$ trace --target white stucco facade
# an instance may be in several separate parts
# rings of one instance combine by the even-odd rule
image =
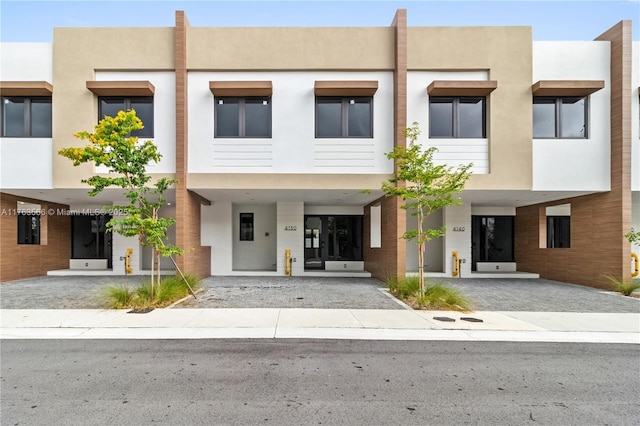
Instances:
[[[393,118],[392,74],[385,72],[189,72],[189,173],[308,173],[312,174],[337,173],[379,174],[392,172],[392,166],[384,154],[393,149]],[[378,80],[378,88],[373,98],[373,138],[346,138],[332,139],[315,137],[315,105],[314,84],[315,80]],[[209,88],[209,81],[266,81],[272,81],[273,93],[271,98],[272,118],[272,138],[214,138],[214,97]]]
[[[588,110],[588,137],[584,139],[533,139],[533,191],[607,191],[610,187],[610,162],[605,160],[610,158],[610,68],[609,42],[601,41],[591,42],[533,42],[533,83],[542,80],[604,80],[605,87],[589,96]]]
[[[6,138],[2,137],[0,141],[0,187],[14,189],[43,189],[52,188],[52,138]],[[52,53],[52,43],[2,43],[0,59],[0,80],[7,81],[45,81],[51,83],[53,78]]]
[[[429,98],[427,94],[427,87],[435,80],[455,80],[484,81],[488,80],[488,71],[457,71],[453,72],[431,71],[409,71],[407,77],[407,125],[417,122],[422,132],[416,141],[425,147],[435,147],[439,150],[434,155],[435,164],[446,164],[456,166],[473,163],[472,172],[476,174],[488,174],[490,169],[489,158],[489,140],[485,138],[474,139],[458,138],[454,139],[429,137]]]

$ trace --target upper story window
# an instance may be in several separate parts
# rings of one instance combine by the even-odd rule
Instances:
[[[316,138],[373,138],[373,123],[372,112],[373,97],[330,97],[316,96]]]
[[[50,138],[52,135],[52,101],[51,97],[2,97],[2,137],[13,137]]]
[[[532,85],[533,103],[533,138],[563,138],[584,139],[588,138],[588,130],[589,96],[605,87],[605,82],[601,80],[541,80]]]
[[[429,96],[429,102],[430,114],[429,118],[431,138],[486,138],[486,97],[460,97],[438,96]]]
[[[215,137],[222,138],[271,138],[271,97],[215,97],[215,118],[214,131]]]
[[[137,115],[142,121],[145,128],[132,132],[132,136],[146,138],[150,138],[154,137],[154,105],[152,96],[132,96],[128,97],[118,96],[101,96],[99,99],[99,120],[107,116],[115,117],[119,111],[126,111],[135,110]]]
[[[588,97],[533,97],[533,138],[587,138],[588,120]]]
[[[323,81],[317,80],[314,84],[315,104],[315,138],[373,138],[373,98],[378,88],[378,81],[372,80],[333,80]]]

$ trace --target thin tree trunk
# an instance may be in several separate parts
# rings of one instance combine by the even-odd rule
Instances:
[[[155,255],[156,253],[157,267],[157,281],[156,279],[157,287],[157,291],[160,291],[160,288],[162,284],[161,281],[161,260],[160,253],[157,248],[158,247],[154,245]]]
[[[423,215],[421,209],[418,213],[418,251],[419,249],[418,258],[419,285],[421,302],[422,304],[422,297],[424,294],[424,287],[423,266],[424,262],[423,255],[424,257],[423,251],[424,247],[423,246],[423,240],[422,236],[423,232]]]
[[[155,300],[154,299],[154,283],[155,277],[154,270],[155,258],[155,254],[152,246],[151,261],[151,270],[150,293],[151,301]]]

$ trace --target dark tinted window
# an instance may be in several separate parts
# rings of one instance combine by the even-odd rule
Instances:
[[[17,215],[18,221],[18,244],[33,244],[35,245],[40,244],[40,215],[22,214]]]
[[[52,136],[52,113],[51,98],[47,97],[2,97],[2,137],[33,137],[35,138]]]
[[[240,226],[239,233],[240,231],[239,237],[240,241],[254,241],[254,218],[253,213],[240,213]]]
[[[372,97],[316,97],[316,138],[373,138]]]
[[[107,116],[114,117],[121,111],[126,111],[135,110],[138,118],[142,121],[144,128],[140,130],[132,132],[132,136],[150,138],[154,136],[154,112],[153,97],[101,97],[99,100],[99,118],[100,120]]]
[[[371,137],[372,121],[372,117],[371,104],[369,99],[350,99],[348,106],[348,137]]]
[[[482,138],[486,137],[485,121],[486,121],[485,110],[485,97],[431,97],[430,99],[429,133],[431,138]]]
[[[588,118],[588,103],[586,97],[533,97],[533,138],[587,138]]]
[[[267,97],[236,98],[222,97],[218,97],[214,99],[215,105],[215,116],[214,133],[215,137],[267,138],[271,138],[271,100]]]

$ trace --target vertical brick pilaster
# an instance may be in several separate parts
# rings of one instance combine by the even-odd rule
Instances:
[[[406,232],[406,211],[400,208],[402,201],[397,197],[383,197],[365,207],[364,228],[364,253],[365,269],[375,277],[382,280],[392,277],[401,278],[405,276],[406,270],[406,241],[400,237]],[[406,9],[398,9],[391,25],[394,29],[394,70],[393,77],[394,121],[394,146],[406,146],[406,139],[404,133],[407,123],[407,14]],[[370,209],[371,205],[381,205],[381,248],[370,248],[371,237],[370,232]]]
[[[365,207],[364,226],[364,248],[365,270],[369,271],[373,277],[383,280],[390,278],[403,278],[406,271],[406,241],[401,238],[406,228],[406,211],[400,208],[402,201],[397,197],[383,197]],[[381,248],[371,248],[370,223],[371,225],[370,209],[371,205],[381,205]]]
[[[200,208],[202,199],[188,190],[188,78],[187,55],[187,39],[189,23],[183,11],[176,11],[176,24],[174,32],[174,44],[176,89],[176,177],[179,181],[176,185],[176,244],[185,251],[183,255],[177,257],[177,264],[183,271],[203,277],[211,275],[210,247],[202,247],[200,236],[201,221]]]
[[[407,13],[406,9],[398,9],[394,18],[392,25],[394,27],[395,43],[395,49],[394,56],[395,60],[394,79],[394,146],[405,146],[407,142],[403,132],[407,126],[407,68],[408,58],[407,35]]]

